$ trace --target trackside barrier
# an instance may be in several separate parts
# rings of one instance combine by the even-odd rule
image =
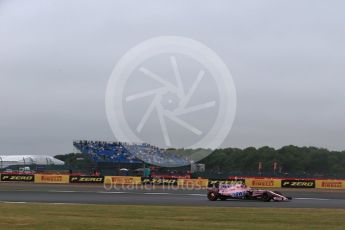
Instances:
[[[271,188],[280,188],[281,186],[281,179],[275,179],[265,178],[261,179],[251,178],[245,178],[245,184],[248,186],[253,187],[257,187],[266,188],[264,187]]]
[[[37,183],[45,183],[62,184],[68,184],[69,182],[69,175],[65,175],[51,174],[35,174],[34,177],[34,182]]]
[[[316,182],[315,180],[307,179],[282,179],[281,182],[281,187],[284,188],[315,188],[316,184]]]
[[[345,180],[316,180],[316,188],[325,189],[345,189]]]
[[[178,179],[177,184],[179,185],[177,186],[188,187],[207,187],[208,185],[208,179]]]
[[[158,178],[147,178],[143,177],[142,180],[141,178],[142,184],[148,185],[146,184],[153,185],[177,185],[178,183],[178,179],[174,178],[170,179]]]
[[[33,182],[34,180],[34,175],[20,174],[1,174],[0,176],[0,180],[3,181],[15,181],[20,182],[18,181],[25,182]]]
[[[70,176],[69,178],[69,182],[72,183],[104,183],[104,177],[102,176]]]
[[[251,187],[274,188],[307,188],[328,189],[345,189],[345,180],[333,179],[313,179],[307,178],[303,179],[291,178],[251,178],[247,177],[249,178],[243,178],[245,179],[245,183],[246,185]]]
[[[209,179],[208,182],[208,187],[217,187],[218,189],[219,185],[230,184],[245,184],[245,179]]]
[[[135,176],[75,176],[56,174],[37,174],[33,175],[21,174],[0,174],[0,181],[7,182],[23,182],[46,183],[57,184],[80,183],[99,183],[123,185],[138,185],[142,184],[163,185],[177,185],[181,187],[216,187],[220,184],[225,184],[244,183],[248,186],[262,188],[306,188],[329,189],[345,189],[345,180],[329,179],[316,179],[278,178],[240,178],[218,179],[173,179],[151,178],[143,178]]]
[[[121,176],[105,176],[104,178],[104,182],[105,184],[120,185],[137,185],[141,184],[141,177],[122,176]]]

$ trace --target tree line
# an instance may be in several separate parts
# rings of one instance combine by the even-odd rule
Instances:
[[[299,147],[291,145],[276,149],[265,146],[266,147],[257,148],[251,147],[243,149],[234,148],[218,149],[200,162],[206,164],[206,170],[208,173],[219,174],[228,173],[226,174],[243,175],[251,174],[249,175],[275,175],[317,177],[345,177],[345,151],[331,151],[324,148],[310,147]]]

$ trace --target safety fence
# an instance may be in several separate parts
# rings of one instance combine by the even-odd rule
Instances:
[[[345,189],[345,180],[331,179],[309,179],[287,178],[250,178],[252,177],[240,178],[216,179],[178,179],[150,178],[146,178],[134,176],[79,176],[56,174],[36,174],[32,175],[22,174],[0,174],[0,181],[5,182],[28,182],[46,184],[63,184],[84,183],[129,185],[172,185],[182,187],[217,187],[222,184],[236,184],[241,183],[251,187],[266,188],[302,188],[309,189],[307,188],[328,189]]]

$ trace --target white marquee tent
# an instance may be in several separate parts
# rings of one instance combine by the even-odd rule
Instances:
[[[12,165],[30,165],[34,164],[39,165],[64,165],[64,162],[55,158],[51,156],[39,155],[0,155],[0,168],[5,168]]]

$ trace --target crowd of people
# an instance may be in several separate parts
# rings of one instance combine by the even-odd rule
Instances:
[[[157,147],[146,143],[137,144],[133,144],[122,142],[115,142],[93,141],[74,141],[73,143],[74,147],[82,153],[90,155],[92,159],[96,162],[103,162],[126,163],[140,163],[143,161],[150,164],[159,165],[174,165],[179,166],[188,164],[188,159],[186,158]]]
[[[93,161],[98,162],[106,162],[127,163],[140,163],[142,162],[132,154],[119,142],[114,142],[94,141],[74,141],[73,143],[74,147],[82,153],[90,155]]]
[[[188,160],[185,158],[177,155],[177,154],[170,152],[168,152],[164,149],[159,148],[155,146],[146,143],[138,144],[132,144],[124,143],[124,146],[133,154],[138,158],[150,164],[161,165],[167,165],[171,166],[175,165],[177,166],[184,165],[188,164]]]

